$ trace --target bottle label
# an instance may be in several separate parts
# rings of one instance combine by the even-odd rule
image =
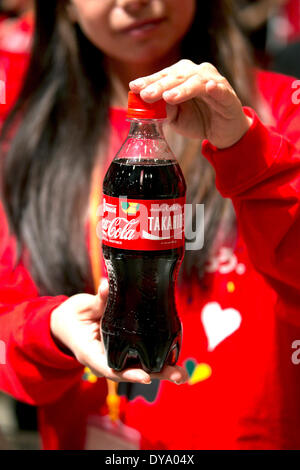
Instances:
[[[114,197],[103,195],[102,242],[105,245],[122,249],[131,250],[144,250],[142,251],[173,249],[184,246],[185,241],[184,234],[184,211],[185,197],[173,199],[148,200],[140,199],[128,199],[124,196],[120,197]]]

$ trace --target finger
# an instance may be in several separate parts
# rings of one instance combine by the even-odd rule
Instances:
[[[141,77],[135,80],[130,82],[129,85],[130,89],[134,92],[139,92],[146,87],[159,80],[167,76],[169,72],[169,68],[166,68],[161,71],[151,75],[143,77]]]
[[[174,88],[163,93],[163,98],[168,104],[177,105],[195,98],[202,99],[212,106],[215,110],[220,112],[223,116],[232,118],[234,113],[240,110],[240,103],[235,93],[230,86],[225,84],[223,78],[219,81],[213,80],[202,80],[197,73],[191,77],[184,83]]]
[[[237,106],[239,102],[238,98],[234,91],[229,84],[224,81],[220,82],[213,80],[209,80],[206,84],[206,94],[219,105],[220,109],[222,107],[226,110],[230,110],[233,106]]]
[[[189,76],[194,72],[195,72],[198,66],[190,60],[184,59],[173,65],[151,75],[139,78],[139,79],[132,81],[129,84],[130,89],[135,92],[139,92],[154,83],[164,78],[171,77],[177,77],[177,80],[181,81]]]
[[[206,92],[205,87],[207,80],[202,79],[199,74],[194,74],[181,84],[171,89],[164,92],[162,97],[168,104],[177,105],[194,98],[199,97]]]
[[[179,78],[172,76],[168,76],[152,84],[141,90],[140,95],[143,100],[147,102],[153,102],[161,99],[164,92],[177,86],[185,81],[186,77]]]
[[[140,95],[145,101],[149,102],[153,102],[157,100],[162,98],[163,93],[185,82],[188,78],[194,74],[194,69],[185,72],[185,73],[176,72],[168,75],[160,79],[148,86],[147,86],[140,91]]]
[[[121,372],[115,371],[108,366],[106,356],[102,350],[101,344],[98,340],[94,340],[88,344],[82,345],[82,349],[83,353],[78,355],[77,358],[79,362],[86,366],[90,368],[94,374],[99,377],[105,377],[112,380],[119,382],[124,381],[136,383],[140,383],[147,384],[151,383],[150,375],[141,369],[128,369]]]
[[[179,106],[166,104],[167,117],[170,124],[171,123],[176,122],[177,119],[179,114]]]
[[[126,381],[138,383],[149,384],[151,383],[151,376],[143,370],[141,369],[128,369],[121,372],[118,372],[114,371],[115,375],[117,376],[119,381]]]
[[[159,373],[155,373],[151,374],[151,378],[156,379],[164,380],[168,380],[177,384],[181,384],[186,382],[189,378],[187,371],[183,368],[179,366],[165,366],[163,370]]]
[[[177,384],[184,384],[189,378],[186,370],[179,366],[166,366],[162,372],[149,374],[141,369],[127,369],[121,372],[115,371],[108,366],[106,356],[103,352],[100,341],[94,341],[83,347],[84,353],[81,357],[78,358],[79,362],[90,368],[94,374],[99,377],[104,377],[119,382],[130,382],[135,383],[150,384],[152,379],[168,380]]]
[[[231,87],[227,81],[212,64],[205,62],[197,65],[188,60],[184,60],[176,64],[172,74],[178,82],[174,87],[168,86],[168,90],[163,93],[163,97],[166,101],[171,103],[174,99],[178,98],[177,103],[180,104],[180,95],[183,100],[191,99],[196,97],[198,93],[206,91],[205,86],[208,82],[223,83]],[[184,69],[183,73],[180,72]]]
[[[225,119],[232,118],[232,112],[231,112],[221,103],[217,101],[210,96],[205,94],[204,93],[201,97],[202,100],[207,104],[210,109],[216,112]]]

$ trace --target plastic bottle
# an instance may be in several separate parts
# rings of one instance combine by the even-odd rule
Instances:
[[[136,94],[129,92],[129,99],[127,117],[131,122],[129,134],[107,171],[103,185],[103,206],[102,235],[103,253],[109,277],[109,295],[106,309],[101,324],[102,337],[110,367],[119,371],[129,367],[141,367],[148,372],[159,372],[167,364],[174,365],[177,361],[181,345],[182,329],[176,308],[174,291],[177,274],[184,255],[184,209],[186,186],[182,172],[164,137],[162,125],[166,115],[165,101],[161,100],[152,104],[147,104]]]

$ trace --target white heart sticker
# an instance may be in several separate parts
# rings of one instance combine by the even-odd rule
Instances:
[[[201,318],[205,331],[208,341],[208,350],[213,351],[216,347],[219,344],[225,339],[236,331],[240,326],[242,320],[241,315],[237,310],[232,308],[228,308],[223,310],[220,305],[216,302],[211,302],[206,305],[203,309],[201,314]]]

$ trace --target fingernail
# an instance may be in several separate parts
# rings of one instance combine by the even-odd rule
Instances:
[[[138,87],[139,88],[145,86],[145,81],[142,79],[136,79],[138,80],[131,81],[129,85],[134,87]]]
[[[211,86],[214,87],[218,84],[213,80],[209,80],[207,83],[207,86]]]
[[[207,82],[206,86],[206,90],[209,94],[209,92],[213,92],[218,88],[218,84],[213,80],[211,80]]]
[[[100,291],[101,295],[104,291],[106,291],[109,285],[108,282],[107,278],[105,278],[101,280],[100,287]]]
[[[184,383],[188,380],[184,379],[186,378],[181,377],[174,379],[171,379],[171,381],[177,385],[185,384]]]
[[[156,87],[150,86],[148,87],[144,90],[142,92],[143,95],[151,96],[155,94],[157,91]]]
[[[175,98],[179,97],[180,93],[177,91],[169,90],[171,91],[167,91],[163,93],[163,97],[167,99],[171,98]]]
[[[142,382],[142,383],[147,384],[151,383],[151,379],[150,378],[146,373],[138,372],[134,370],[130,371],[129,370],[126,374],[126,378],[129,380],[132,380]]]
[[[148,375],[140,374],[139,380],[140,380],[145,384],[149,384],[151,383],[151,379]]]

